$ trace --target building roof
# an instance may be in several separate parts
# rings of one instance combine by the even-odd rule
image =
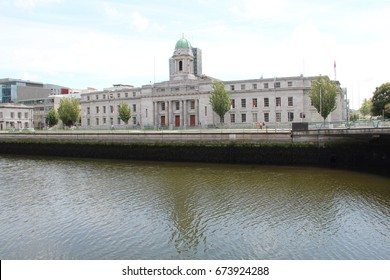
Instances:
[[[192,47],[189,41],[183,37],[179,40],[177,42],[175,46],[175,49],[183,48],[187,48],[192,49]]]

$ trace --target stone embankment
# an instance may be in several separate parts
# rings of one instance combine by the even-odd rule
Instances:
[[[285,131],[237,130],[177,131],[156,131],[74,132],[68,133],[64,132],[30,133],[0,133],[0,154],[16,154],[27,155],[105,158],[133,160],[179,161],[198,162],[225,163],[317,166],[339,168],[378,173],[390,177],[390,129],[378,128],[379,129],[339,130],[322,130],[295,132]]]

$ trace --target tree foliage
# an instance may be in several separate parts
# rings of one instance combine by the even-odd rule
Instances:
[[[323,118],[324,122],[330,113],[336,109],[337,105],[337,96],[340,92],[339,86],[335,81],[331,81],[328,76],[321,76],[314,81],[313,81],[311,89],[308,95],[311,99],[312,105],[316,108],[318,112]]]
[[[119,117],[122,121],[126,123],[127,126],[129,120],[131,116],[131,111],[127,103],[124,102],[123,101],[119,107],[118,111]]]
[[[69,127],[77,123],[80,119],[80,104],[78,99],[74,98],[62,98],[60,102],[60,105],[58,109],[58,113],[59,117],[64,125],[69,126]]]
[[[370,99],[364,99],[360,109],[359,109],[363,116],[365,116],[370,115],[372,108],[372,103]]]
[[[220,122],[223,123],[224,121],[224,115],[228,112],[230,108],[231,102],[230,103],[229,93],[225,88],[223,83],[219,81],[215,81],[212,87],[212,92],[209,99],[211,105],[213,110],[220,118]]]
[[[54,107],[52,108],[51,108],[46,117],[46,124],[50,127],[57,125],[59,121],[59,115],[56,109]]]
[[[387,104],[390,104],[390,83],[385,83],[380,86],[380,87],[376,88],[376,89],[371,100],[372,102],[372,113],[374,116],[378,116],[383,114],[384,113],[386,118],[390,118],[390,112],[385,110],[387,109],[385,108]]]

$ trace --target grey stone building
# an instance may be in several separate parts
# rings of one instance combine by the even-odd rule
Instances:
[[[0,130],[21,129],[33,128],[33,107],[20,104],[8,103],[0,103]]]
[[[182,38],[176,43],[173,55],[169,61],[170,79],[167,81],[136,87],[128,85],[118,85],[105,90],[81,94],[81,126],[87,128],[108,128],[112,126],[121,127],[125,126],[118,116],[118,108],[122,102],[126,102],[131,110],[133,116],[129,122],[129,127],[153,128],[164,127],[168,128],[211,127],[219,123],[219,118],[213,111],[209,101],[213,82],[218,79],[202,74],[202,53],[200,49],[192,47],[188,40]],[[229,92],[232,103],[231,109],[226,114],[224,119],[226,124],[232,127],[255,127],[263,123],[270,125],[288,125],[294,122],[320,122],[322,118],[311,104],[308,94],[312,83],[317,77],[306,77],[302,76],[262,79],[264,78],[232,81],[222,81]],[[337,102],[337,109],[329,115],[327,121],[341,121],[343,117],[343,96],[339,95]]]

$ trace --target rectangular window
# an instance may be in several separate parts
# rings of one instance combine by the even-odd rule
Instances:
[[[96,106],[96,114],[99,114],[99,106]]]
[[[14,117],[14,112],[11,112],[10,114],[10,118],[13,119]]]
[[[165,102],[161,102],[161,110],[164,111],[165,111]]]
[[[28,114],[29,113],[25,112],[24,117],[26,119],[28,119]]]
[[[136,117],[133,117],[133,125],[136,125],[137,124],[137,120]]]
[[[120,93],[117,93],[117,97],[120,98],[121,94],[120,96]]]
[[[269,113],[264,113],[264,122],[269,122]]]
[[[180,110],[180,103],[181,102],[177,101],[176,100],[175,105],[176,110]]]
[[[245,90],[246,86],[245,84],[241,84],[241,90]]]
[[[264,98],[264,107],[269,107],[269,98]]]
[[[281,106],[281,97],[276,97],[276,106]]]
[[[133,92],[133,97],[136,97],[136,92]]]
[[[90,119],[88,117],[87,121],[87,125],[90,126]]]
[[[117,105],[117,112],[121,111],[120,110],[120,105]]]
[[[0,118],[3,118],[3,112],[0,112]]]
[[[252,106],[253,108],[257,108],[258,107],[257,104],[257,98],[252,98]]]
[[[103,114],[106,114],[106,106],[103,106]]]
[[[293,86],[293,82],[291,81],[288,82],[288,87],[292,87]]]
[[[20,112],[18,112],[18,119],[21,119],[22,117],[22,113]]]
[[[235,123],[235,114],[230,114],[230,121],[231,123]]]
[[[87,101],[91,100],[90,99],[90,96],[87,96]]]
[[[231,99],[231,109],[235,109],[235,99]]]
[[[242,123],[246,123],[246,114],[241,114],[241,121]]]
[[[205,106],[205,116],[207,116],[207,106]]]
[[[133,104],[133,112],[136,112],[136,104]]]
[[[246,108],[246,99],[241,99],[241,106],[242,108]]]
[[[288,106],[293,106],[293,97],[288,97]]]
[[[104,99],[106,99],[106,95],[104,93],[102,97]]]
[[[96,98],[97,101],[99,98],[99,96],[98,95],[95,96]]]
[[[121,119],[119,118],[117,118],[117,124],[120,125],[121,123]]]
[[[269,84],[268,83],[264,83],[264,88],[267,89],[269,88]]]
[[[256,113],[252,113],[252,121],[254,122],[258,122],[258,114]]]
[[[280,82],[275,82],[274,84],[274,88],[280,88],[281,86]]]
[[[230,85],[230,90],[234,91],[235,90],[235,86],[234,85]]]
[[[87,114],[90,114],[90,107],[87,107]]]
[[[99,118],[96,118],[96,124],[98,127],[99,123]]]
[[[110,124],[111,126],[115,124],[114,123],[113,118],[110,118]]]
[[[252,88],[254,89],[257,89],[257,84],[252,84]]]
[[[126,98],[128,98],[128,92],[126,92],[125,95]]]
[[[278,112],[276,114],[276,122],[281,122],[281,114],[282,113]]]
[[[103,124],[106,124],[106,118],[103,118]]]
[[[288,121],[291,122],[294,120],[294,113],[292,112],[288,112]]]
[[[195,109],[195,102],[196,101],[192,100],[190,102],[190,109],[193,110]]]
[[[114,113],[114,106],[112,105],[110,105],[110,112],[113,113]]]

